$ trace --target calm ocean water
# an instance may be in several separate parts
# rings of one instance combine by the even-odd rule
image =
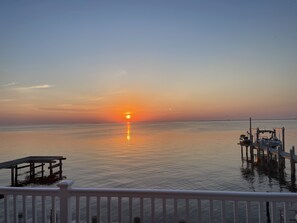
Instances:
[[[104,124],[88,125],[53,125],[0,127],[0,140],[1,162],[26,156],[37,155],[61,155],[66,157],[63,168],[64,174],[67,178],[75,181],[74,187],[106,187],[129,188],[161,188],[184,189],[243,191],[289,191],[292,187],[290,180],[290,171],[288,166],[286,170],[287,175],[284,180],[279,180],[277,176],[270,175],[256,167],[252,169],[246,162],[242,162],[238,144],[239,135],[246,132],[250,126],[248,121],[197,121],[193,122],[143,123]],[[293,145],[297,145],[297,120],[286,120],[284,121],[253,121],[253,127],[267,128],[286,127],[286,142],[287,150]],[[10,181],[10,170],[0,170],[0,185],[8,185]]]

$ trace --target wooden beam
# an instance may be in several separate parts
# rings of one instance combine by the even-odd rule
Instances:
[[[53,168],[51,169],[62,166],[62,163],[56,163],[58,164],[51,165],[47,168],[50,169]]]
[[[49,167],[48,168],[50,171],[50,175],[54,174],[53,173],[52,163],[49,163]]]
[[[43,179],[44,175],[44,163],[42,163],[43,165],[41,167],[41,171],[42,175],[41,175]]]
[[[29,164],[22,166],[16,168],[21,169],[25,168],[30,167],[30,164]]]
[[[15,176],[15,182],[14,182],[16,187],[17,185],[18,187],[18,170],[17,166],[13,169],[15,169],[15,173],[14,178]]]
[[[43,163],[35,166],[34,165],[34,169],[41,167],[46,164]]]
[[[59,170],[60,170],[59,173],[60,171],[59,178],[62,179],[62,159],[60,159],[59,162],[60,163]]]
[[[14,175],[14,168],[12,165],[11,170],[11,186],[14,186],[14,178],[15,180]]]

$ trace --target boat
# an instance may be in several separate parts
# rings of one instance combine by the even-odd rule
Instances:
[[[282,143],[279,139],[274,137],[272,138],[262,137],[264,138],[259,139],[258,141],[259,145],[264,146],[275,148],[278,146],[280,146]]]
[[[258,134],[257,141],[258,145],[263,146],[274,148],[275,148],[281,145],[282,144],[281,140],[280,140],[276,137],[276,133],[275,130],[258,130]]]

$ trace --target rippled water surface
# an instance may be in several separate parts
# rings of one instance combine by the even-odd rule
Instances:
[[[249,127],[248,121],[207,121],[203,122],[179,122],[157,123],[136,123],[83,125],[51,125],[0,127],[0,149],[1,153],[0,162],[32,155],[61,155],[66,157],[63,167],[64,173],[68,179],[75,180],[75,187],[109,187],[132,188],[158,188],[245,191],[287,191],[292,186],[290,180],[290,170],[286,169],[287,176],[280,181],[277,176],[268,176],[265,171],[261,171],[256,167],[251,169],[246,162],[242,162],[238,142],[239,135],[246,132]],[[286,127],[286,143],[287,149],[293,145],[297,145],[297,120],[292,121],[253,121],[253,127],[267,128],[280,127]],[[8,185],[10,181],[10,170],[0,170],[1,177],[0,185]]]

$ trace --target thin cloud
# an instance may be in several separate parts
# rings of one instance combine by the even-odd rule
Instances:
[[[114,75],[115,78],[121,78],[128,75],[128,71],[124,69],[123,69],[116,71]]]
[[[51,88],[55,86],[53,85],[43,84],[45,85],[36,85],[28,87],[26,88],[29,89],[42,89]]]
[[[96,111],[95,109],[81,108],[73,108],[70,106],[65,106],[63,107],[58,106],[54,107],[40,107],[39,109],[41,110],[52,111],[69,112],[92,112]]]
[[[6,87],[14,86],[18,83],[15,82],[11,82],[3,85],[1,86]]]
[[[95,97],[97,98],[93,98],[87,99],[90,101],[101,101],[105,98],[103,97]]]
[[[121,70],[120,70],[119,74],[118,72],[119,76],[124,76],[128,74],[127,70],[123,70],[125,69]]]
[[[104,95],[108,96],[121,95],[127,93],[127,91],[125,90],[120,90],[116,91],[112,91]]]
[[[10,102],[15,101],[15,99],[0,99],[0,102]]]
[[[22,87],[16,89],[22,90],[26,90],[37,89],[44,89],[53,88],[54,86],[55,85],[44,84],[42,85],[35,85],[27,87]]]

